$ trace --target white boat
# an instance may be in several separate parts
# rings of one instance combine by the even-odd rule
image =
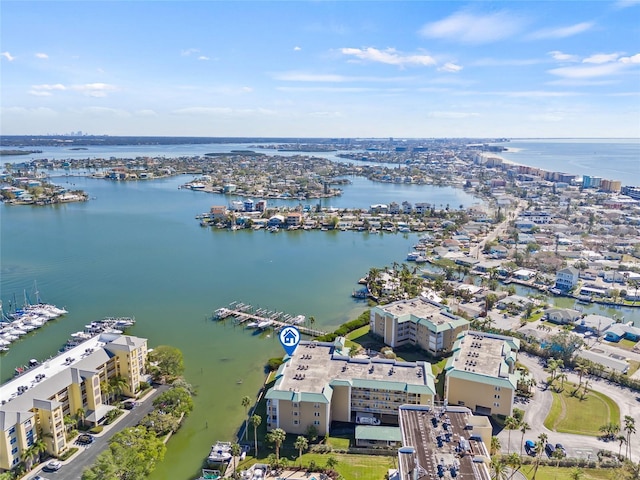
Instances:
[[[419,252],[413,251],[409,253],[408,252],[406,260],[409,261],[416,261],[421,255]]]
[[[268,327],[273,324],[272,320],[264,320],[257,323],[259,324],[255,327],[259,329],[264,329]]]
[[[227,462],[232,458],[231,449],[231,442],[216,442],[211,448],[210,452],[207,458],[207,462],[210,464],[218,464]]]
[[[248,328],[257,328],[259,324],[259,322],[257,321],[252,321],[254,322],[250,322],[245,326]]]

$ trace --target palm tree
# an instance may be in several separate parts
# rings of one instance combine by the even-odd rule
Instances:
[[[307,450],[309,446],[308,440],[303,436],[298,436],[294,444],[294,447],[299,450],[297,451],[299,452],[298,459],[300,459],[302,454],[302,450]]]
[[[626,438],[624,435],[618,435],[615,440],[619,442],[619,455],[617,456],[621,457],[621,449],[623,444],[626,444],[627,439]],[[625,455],[627,452],[627,450],[625,450]]]
[[[490,451],[490,455],[494,455],[500,452],[501,446],[499,438],[496,436],[492,436],[491,438]]]
[[[568,378],[566,373],[563,372],[563,373],[558,374],[557,378],[561,380],[561,385],[560,389],[561,391],[564,390],[564,381]]]
[[[79,424],[80,422],[84,428],[85,422],[85,416],[86,412],[85,412],[84,408],[81,407],[76,410],[76,419],[77,417]]]
[[[582,383],[582,379],[583,375],[585,375],[589,373],[589,371],[586,365],[582,364],[578,364],[575,368],[579,375],[579,387]]]
[[[316,318],[313,316],[309,316],[309,319],[308,317],[310,327],[313,328],[314,325],[316,321]]]
[[[280,463],[279,462],[279,451],[282,444],[286,438],[286,432],[280,428],[276,428],[267,434],[267,442],[275,444],[276,454],[276,462]]]
[[[625,415],[624,420],[625,424],[624,426],[624,430],[626,434],[626,450],[627,454],[626,455],[629,461],[631,461],[631,444],[630,446],[631,435],[636,433],[635,423],[635,419],[629,415]]]
[[[515,476],[522,466],[522,460],[521,456],[514,452],[509,455],[506,460],[506,465],[512,469],[511,476],[510,474],[509,479],[511,479]]]
[[[261,424],[262,418],[260,415],[255,414],[251,416],[250,421],[253,426],[254,430],[254,440],[255,456],[257,459],[258,453],[257,433],[257,429],[260,424]]]
[[[237,460],[240,455],[242,451],[242,449],[238,443],[232,443],[230,451],[234,461],[233,474],[234,478],[237,467]]]
[[[128,384],[125,378],[119,375],[117,375],[109,380],[109,384],[111,388],[111,393],[117,396],[121,395],[124,391]]]
[[[506,480],[508,477],[508,472],[506,463],[501,458],[496,456],[491,459],[490,467],[492,471],[491,476],[492,480]]]
[[[520,430],[522,434],[521,441],[520,457],[521,456],[522,456],[524,441],[524,437],[527,431],[530,430],[530,425],[526,422],[522,422],[520,425]]]
[[[109,382],[102,380],[104,381],[100,381],[100,386],[101,394],[105,403],[108,405],[110,400],[110,396],[112,392],[112,388]]]
[[[508,416],[505,421],[505,427],[508,431],[508,437],[507,454],[511,453],[510,452],[510,437],[511,431],[516,429],[520,426],[519,425],[518,421],[513,417],[512,416]]]
[[[241,398],[241,403],[245,410],[245,417],[249,416],[248,415],[248,408],[251,404],[251,399],[249,396],[245,396]],[[248,425],[248,420],[245,425],[244,434],[244,439],[246,440],[247,429]]]
[[[538,440],[536,443],[536,453],[535,466],[534,473],[531,480],[535,480],[537,472],[540,462],[542,454],[544,451],[546,443],[548,439],[548,435],[546,433],[542,433],[538,436]]]

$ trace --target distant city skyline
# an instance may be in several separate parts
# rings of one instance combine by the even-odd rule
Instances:
[[[0,126],[3,135],[41,135],[52,132],[90,132],[96,135],[244,137],[432,138],[436,137],[587,138],[640,138],[640,0],[613,1],[459,2],[201,1],[3,1],[0,7]]]

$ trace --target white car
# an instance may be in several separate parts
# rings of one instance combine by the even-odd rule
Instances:
[[[56,460],[52,460],[47,463],[43,468],[43,470],[53,472],[51,471],[56,471],[60,469],[62,467],[62,463],[60,461]]]
[[[379,419],[374,417],[368,416],[356,416],[356,423],[364,425],[368,425],[377,426],[381,423]]]

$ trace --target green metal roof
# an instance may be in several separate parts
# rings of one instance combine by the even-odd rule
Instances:
[[[515,374],[511,374],[505,378],[486,375],[476,372],[472,372],[454,369],[447,370],[446,377],[449,378],[457,378],[469,381],[508,388],[516,389],[517,383]]]

